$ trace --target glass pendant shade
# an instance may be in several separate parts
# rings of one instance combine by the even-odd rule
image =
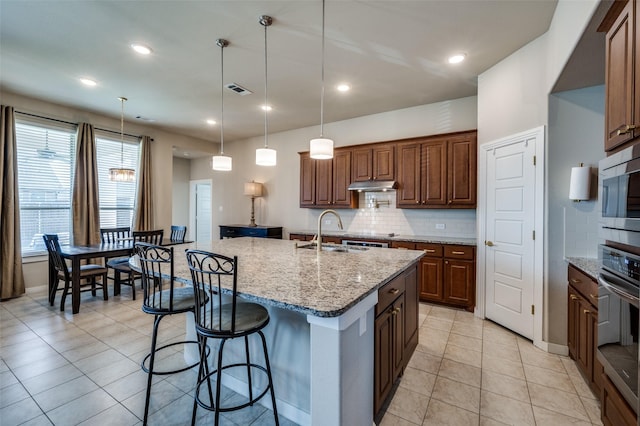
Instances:
[[[232,170],[232,158],[229,156],[221,155],[217,155],[212,157],[212,169],[219,171],[228,171]]]
[[[334,144],[333,140],[325,138],[317,138],[310,141],[310,157],[314,159],[329,159],[333,158],[333,150]]]
[[[135,182],[135,170],[131,169],[123,168],[109,168],[109,180],[117,182]]]
[[[277,155],[276,150],[268,148],[260,148],[256,150],[256,164],[262,166],[275,166],[277,162]]]

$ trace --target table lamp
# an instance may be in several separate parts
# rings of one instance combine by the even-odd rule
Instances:
[[[249,226],[253,227],[257,226],[255,222],[255,210],[254,206],[256,197],[262,197],[263,187],[262,183],[252,181],[244,184],[244,196],[251,196],[251,220]]]

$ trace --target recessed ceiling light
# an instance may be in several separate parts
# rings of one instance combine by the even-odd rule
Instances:
[[[337,90],[341,92],[346,92],[350,90],[350,85],[344,83],[337,86]]]
[[[262,105],[261,108],[262,110],[267,111],[271,111],[272,109],[272,107],[268,105]]]
[[[132,43],[134,44],[131,44],[131,48],[138,53],[144,55],[148,55],[152,53],[152,49],[149,47],[145,45],[136,43]]]
[[[450,57],[449,56],[448,62],[451,64],[456,64],[461,62],[465,60],[466,56],[465,54],[457,54]]]
[[[212,119],[208,119],[207,118],[206,123],[210,125],[215,125],[216,123],[216,121]]]
[[[85,84],[84,85],[92,87],[97,85],[97,82],[91,79],[87,78],[80,78],[81,83]]]

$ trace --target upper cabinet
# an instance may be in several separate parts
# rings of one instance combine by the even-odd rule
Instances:
[[[599,29],[606,32],[606,74],[605,81],[606,85],[605,106],[605,152],[616,151],[640,137],[640,48],[636,1],[632,0],[625,3],[615,1]]]
[[[397,147],[398,155],[398,169],[397,178],[399,187],[397,193],[397,207],[405,208],[476,208],[476,195],[477,169],[476,158],[477,152],[476,131],[455,134],[417,139],[409,142],[399,143]]]
[[[353,167],[352,182],[375,180],[395,180],[395,146],[392,144],[384,144],[369,145],[353,149]]]
[[[332,160],[315,160],[310,158],[309,153],[300,153],[300,207],[307,208],[358,208],[358,195],[347,189],[351,182],[351,175],[352,153],[350,149],[336,149]]]

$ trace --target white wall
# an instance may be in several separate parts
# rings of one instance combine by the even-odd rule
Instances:
[[[189,159],[174,157],[173,159],[172,182],[172,225],[184,225],[188,226],[189,222],[189,186],[191,163]]]
[[[549,140],[556,143],[549,144],[547,161],[548,173],[547,198],[548,204],[548,264],[549,340],[556,342],[566,342],[567,322],[566,302],[567,280],[567,264],[563,257],[597,257],[598,233],[598,225],[600,202],[597,198],[597,183],[598,161],[605,157],[603,141],[604,129],[604,85],[554,94],[549,97],[549,115],[548,132]],[[571,167],[578,166],[580,162],[592,168],[591,192],[592,196],[590,201],[575,202],[568,199]]]
[[[598,0],[573,1],[569,0],[559,0],[549,31],[480,75],[478,79],[478,143],[482,144],[542,125],[547,126],[546,156],[549,161],[546,172],[545,194],[558,182],[551,180],[550,176],[556,176],[565,165],[551,159],[550,154],[553,146],[568,143],[559,135],[564,133],[558,129],[549,134],[551,123],[557,124],[554,114],[559,110],[549,111],[550,92],[598,5]],[[561,261],[562,251],[558,252],[555,247],[551,250],[550,231],[557,228],[556,216],[550,217],[553,210],[549,204],[557,200],[548,198],[545,208],[545,217],[549,225],[545,231],[545,263],[544,292],[548,305],[545,310],[543,339],[551,343],[566,344],[566,277],[563,289],[561,283],[550,283],[550,276],[547,271],[551,262]],[[594,135],[591,143],[603,146],[602,133]],[[576,129],[584,123],[566,123]],[[484,173],[483,165],[479,165],[478,173]],[[588,113],[579,118],[587,119]],[[560,108],[563,112],[572,108]],[[583,161],[576,157],[574,161]]]
[[[255,166],[255,149],[264,145],[264,137],[258,137],[226,144],[225,152],[233,157],[233,170],[229,172],[211,171],[210,158],[193,159],[191,179],[213,179],[213,224],[214,230],[221,224],[250,223],[250,199],[242,195],[244,182],[253,180],[264,183],[266,192],[265,196],[256,200],[256,223],[283,226],[288,230],[315,230],[320,209],[299,209],[299,152],[308,151],[309,140],[318,136],[318,125],[269,135],[268,146],[277,150],[278,163],[276,167]],[[448,101],[325,124],[325,136],[333,138],[337,147],[466,130],[476,129],[476,96]],[[384,207],[377,211],[384,214],[383,220],[367,220],[360,210],[339,210],[347,229],[358,232],[365,229],[369,232],[388,233],[398,229],[402,233],[415,228],[421,234],[433,228],[429,235],[436,234],[434,222],[449,224],[448,229],[473,237],[475,228],[475,211],[455,212],[448,210],[412,211]]]

